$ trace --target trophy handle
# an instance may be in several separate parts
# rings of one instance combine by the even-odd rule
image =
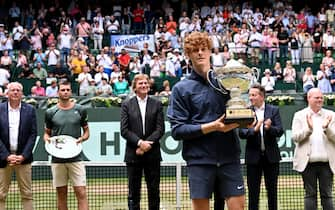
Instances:
[[[229,94],[229,90],[228,92],[227,89],[223,86],[221,82],[219,81],[218,80],[216,76],[213,76],[213,74],[215,74],[214,70],[210,69],[207,73],[207,80],[211,87],[225,95],[228,95]],[[210,74],[212,74],[212,78],[215,79],[218,85],[218,87],[215,86],[212,82],[211,77],[210,79]]]

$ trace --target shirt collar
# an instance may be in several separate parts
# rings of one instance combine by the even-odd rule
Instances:
[[[15,109],[11,107],[9,101],[8,104],[8,110],[10,111],[14,111],[19,110],[20,112],[21,108],[21,103],[20,103],[18,108]]]
[[[262,107],[261,105],[258,109],[258,107],[254,107],[255,111],[264,111],[265,109],[265,104],[263,101]]]
[[[143,99],[139,98],[141,97],[136,96],[138,101],[141,102],[147,102],[148,96],[147,96]]]
[[[191,74],[189,78],[195,80],[201,81],[201,82],[205,83],[208,81],[206,80],[201,76],[193,69],[192,70]]]
[[[314,116],[312,115],[317,116],[321,116],[323,112],[322,113],[322,109],[321,108],[318,112],[314,112],[309,106],[308,109],[309,113],[313,114],[311,115]]]

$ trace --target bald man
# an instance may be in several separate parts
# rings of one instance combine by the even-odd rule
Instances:
[[[316,88],[311,88],[307,94],[308,107],[305,108],[295,113],[292,125],[292,139],[296,144],[293,162],[293,169],[301,173],[303,180],[305,192],[304,205],[306,210],[318,209],[317,206],[317,187],[319,182],[321,202],[322,208],[328,210],[333,209],[332,187],[333,185],[333,175],[335,171],[335,125],[334,121],[335,117],[335,112],[323,108],[323,95],[320,89]]]

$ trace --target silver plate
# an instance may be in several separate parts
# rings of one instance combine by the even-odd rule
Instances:
[[[50,143],[45,143],[45,148],[48,153],[53,156],[58,158],[62,158],[66,159],[67,158],[71,158],[76,156],[79,155],[82,150],[82,144],[80,143],[78,144],[76,143],[77,139],[71,136],[65,135],[60,135],[58,136],[54,136],[50,138]]]

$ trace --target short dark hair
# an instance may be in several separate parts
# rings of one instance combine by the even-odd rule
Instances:
[[[59,89],[61,85],[70,85],[71,87],[71,83],[68,79],[64,78],[62,79],[60,79],[58,83],[58,87]]]
[[[260,84],[258,83],[253,84],[250,88],[250,89],[253,88],[258,89],[261,95],[265,98],[266,94],[265,88]]]

